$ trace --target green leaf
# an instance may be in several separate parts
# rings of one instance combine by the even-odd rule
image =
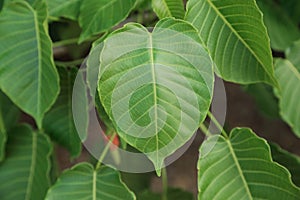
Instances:
[[[125,19],[129,15],[130,11],[134,8],[136,0],[125,0],[127,1],[121,0],[84,0],[81,6],[79,18],[79,23],[83,31],[80,37],[79,42],[81,42],[89,38],[94,35],[104,32],[111,28],[112,26],[116,25]]]
[[[45,131],[49,136],[60,144],[68,149],[71,154],[73,158],[78,156],[81,152],[81,141],[76,130],[74,123],[72,111],[72,93],[74,81],[76,77],[78,69],[73,68],[69,69],[63,68],[58,68],[60,76],[60,85],[61,89],[60,94],[56,102],[49,112],[45,116],[43,123],[43,127]]]
[[[45,195],[50,183],[49,177],[50,167],[50,157],[52,150],[51,141],[43,134],[34,132],[29,126],[21,125],[8,132],[7,157],[0,165],[0,195],[2,200],[23,199],[44,199]]]
[[[181,20],[166,18],[158,22],[151,33],[141,25],[132,23],[128,24],[121,29],[113,33],[105,42],[100,58],[101,62],[98,88],[101,102],[107,113],[117,129],[118,134],[129,144],[147,155],[154,164],[158,176],[163,163],[164,158],[171,154],[190,139],[197,129],[199,124],[204,120],[211,102],[214,77],[212,70],[212,61],[203,47],[195,29],[189,24]]]
[[[254,0],[189,0],[187,6],[187,11],[185,19],[190,22],[198,29],[200,37],[208,49],[216,65],[216,72],[225,80],[244,84],[258,82],[265,82],[276,86],[276,81],[274,78],[274,74],[269,40],[265,26],[263,25],[262,14],[258,8]]]
[[[300,70],[300,55],[299,57],[300,53],[300,40],[298,40],[292,44],[287,50],[286,48],[285,54],[287,59],[292,62],[294,66],[298,69],[299,72]]]
[[[279,84],[279,89],[275,92],[279,99],[279,103],[280,113],[284,121],[289,124],[289,125],[297,136],[300,137],[300,123],[299,125],[300,117],[300,106],[299,102],[300,92],[300,73],[292,63],[288,60],[278,59],[275,63],[275,74]]]
[[[300,1],[298,0],[281,0],[277,1],[280,6],[284,8],[285,8],[286,12],[295,23],[299,23],[300,21],[300,11],[299,13],[300,7]]]
[[[25,112],[34,117],[37,123],[38,127],[41,127],[41,123],[45,112],[49,109],[54,102],[59,92],[59,81],[57,72],[53,62],[51,41],[44,27],[44,23],[47,17],[46,6],[42,1],[36,4],[37,10],[34,10],[26,1],[13,2],[4,7],[0,15],[0,75],[0,88],[11,100]]]
[[[264,22],[268,30],[268,33],[270,37],[271,43],[271,47],[276,50],[280,51],[284,51],[287,48],[296,40],[300,38],[300,32],[298,28],[296,23],[293,22],[285,11],[284,8],[276,4],[274,1],[258,0],[258,4],[263,13]]]
[[[167,199],[172,200],[194,200],[194,197],[192,193],[187,192],[180,189],[170,188],[168,188]],[[138,197],[139,200],[162,200],[162,195],[157,193],[153,193],[153,192],[147,190],[140,194]]]
[[[20,112],[18,108],[11,102],[7,96],[0,91],[0,160],[1,162],[4,158],[5,154],[5,145],[7,138],[7,133],[12,126],[15,125],[15,124],[19,118]]]
[[[257,83],[259,84],[254,84],[248,85],[244,87],[245,91],[249,93],[250,95],[254,97],[255,101],[260,112],[266,116],[270,118],[277,119],[279,118],[279,113],[278,100],[275,96],[272,87],[268,85],[261,83]]]
[[[81,2],[81,0],[47,0],[48,9],[49,11],[49,15],[52,17],[65,17],[73,20],[77,20],[79,14]]]
[[[167,17],[174,17],[176,18],[183,19],[184,17],[185,12],[183,2],[182,0],[152,0],[152,5],[153,9],[157,15],[160,19]]]
[[[295,186],[291,181],[290,174],[287,169],[272,161],[270,149],[266,141],[256,136],[250,129],[242,128],[237,128],[231,131],[229,138],[225,138],[222,136],[213,136],[203,143],[200,149],[200,155],[198,163],[199,176],[198,179],[199,199],[212,199],[216,200],[221,199],[285,199],[294,200],[299,199],[300,193],[300,189]]]
[[[291,173],[293,182],[299,187],[300,187],[300,157],[289,152],[281,148],[277,145],[273,143],[270,143],[270,144],[272,155],[273,160],[286,167],[290,172]]]
[[[88,200],[108,200],[112,199],[117,200],[132,200],[136,199],[134,194],[129,190],[125,184],[121,181],[119,173],[115,170],[105,166],[100,167],[100,169],[96,170],[94,168],[91,164],[87,163],[81,163],[66,171],[59,177],[57,181],[49,190],[46,197],[46,200],[56,200],[60,199],[73,200],[79,200],[83,199]],[[74,180],[77,180],[76,184],[75,185]]]

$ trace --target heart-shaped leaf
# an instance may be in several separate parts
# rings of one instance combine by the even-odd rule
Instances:
[[[121,181],[119,173],[115,170],[104,166],[97,170],[89,163],[81,163],[66,171],[59,177],[57,181],[49,190],[46,197],[46,200],[56,200],[60,199],[71,200],[107,200],[111,199],[118,200],[136,200],[135,195],[129,190],[125,184]],[[73,180],[77,180],[76,184]]]
[[[45,29],[44,23],[47,16],[46,4],[42,1],[38,1],[35,5],[36,11],[25,1],[13,1],[4,7],[0,14],[0,88],[12,101],[24,111],[34,117],[39,127],[41,128],[41,124],[44,114],[51,106],[54,102],[59,92],[59,80],[57,71],[53,63],[51,41]]]
[[[77,17],[78,19],[81,3],[83,1],[79,0],[47,0],[48,9],[49,11],[49,15],[52,17],[65,17],[73,20],[77,20]]]
[[[262,14],[258,8],[254,0],[189,0],[187,6],[187,11],[185,19],[190,22],[198,29],[200,37],[208,49],[216,65],[216,71],[222,78],[226,80],[243,84],[248,83],[261,82],[265,82],[272,85],[276,84],[274,74],[270,44],[266,29],[263,23]]]
[[[166,18],[159,22],[151,32],[139,24],[129,24],[112,34],[105,42],[100,59],[101,63],[98,89],[101,101],[107,113],[117,129],[119,135],[128,143],[147,155],[152,160],[159,175],[165,157],[171,154],[189,140],[197,129],[199,124],[204,120],[211,102],[214,77],[213,76],[211,59],[202,45],[196,30],[189,24],[181,20]]]
[[[300,193],[300,189],[295,186],[291,181],[291,176],[287,169],[272,161],[270,149],[266,141],[258,137],[249,129],[245,129],[235,128],[230,134],[229,139],[222,136],[213,136],[203,143],[200,149],[200,157],[198,163],[199,176],[198,177],[198,186],[199,192],[198,199],[246,199],[250,200],[255,199],[284,199],[295,200],[299,199]]]

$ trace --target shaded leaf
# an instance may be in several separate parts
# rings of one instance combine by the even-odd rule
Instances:
[[[76,130],[74,123],[72,111],[72,94],[74,81],[76,77],[78,69],[73,68],[69,69],[62,68],[58,68],[60,76],[60,87],[61,89],[60,94],[54,105],[49,112],[47,112],[44,118],[43,123],[43,127],[45,131],[52,139],[56,141],[60,144],[68,149],[71,154],[72,158],[79,156],[81,152],[81,141]]]
[[[57,181],[49,190],[46,197],[46,200],[55,200],[59,199],[74,200],[79,200],[83,199],[88,200],[108,200],[112,199],[117,200],[131,200],[136,199],[135,196],[120,179],[119,173],[111,168],[104,166],[97,170],[89,163],[81,163],[65,171],[58,179]],[[77,180],[76,184],[75,185],[74,180]]]
[[[273,68],[272,59],[268,35],[262,19],[262,14],[258,8],[254,0],[189,0],[187,6],[187,11],[185,19],[190,22],[198,29],[200,37],[209,50],[210,54],[216,65],[216,71],[222,78],[226,80],[243,84],[258,82],[264,82],[276,85]]]
[[[287,50],[286,48],[285,54],[287,59],[293,63],[293,64],[298,70],[299,72],[300,70],[300,55],[299,57],[300,53],[300,40],[298,40],[292,44]]]
[[[300,185],[300,157],[289,152],[281,148],[277,145],[273,143],[270,143],[270,144],[272,155],[273,160],[286,167],[290,172],[291,173],[293,182],[299,187]]]
[[[5,161],[0,164],[0,195],[2,200],[21,199],[43,199],[50,184],[49,176],[50,166],[50,158],[52,147],[49,139],[44,134],[33,132],[29,126],[21,125],[8,132],[7,155]]]
[[[279,103],[280,113],[284,121],[287,122],[297,136],[300,137],[300,106],[299,102],[300,92],[300,73],[290,61],[281,59],[277,59],[275,63],[275,74],[279,84],[279,90],[276,90],[276,94],[279,99]]]
[[[176,18],[183,19],[185,12],[183,2],[183,0],[152,0],[152,5],[153,9],[157,15],[160,19],[167,17],[174,17]]]
[[[129,144],[147,155],[154,164],[159,176],[164,158],[171,154],[190,139],[197,129],[199,124],[203,121],[210,105],[212,96],[213,80],[212,63],[207,53],[200,43],[196,30],[189,24],[181,20],[166,18],[158,22],[151,34],[146,28],[138,24],[130,23],[112,34],[105,42],[100,58],[101,62],[98,88],[101,102],[107,113],[117,129],[118,134]]]
[[[79,42],[81,42],[87,39],[96,34],[106,31],[126,18],[130,12],[134,7],[136,0],[125,0],[127,1],[121,0],[84,0],[81,6],[79,18],[79,23],[83,31],[80,37]]]
[[[256,136],[250,129],[241,128],[237,128],[231,131],[229,138],[225,138],[222,136],[213,136],[203,143],[200,149],[200,157],[198,163],[199,176],[198,179],[199,199],[250,199],[285,199],[294,200],[299,199],[300,193],[300,189],[295,186],[291,181],[290,174],[287,169],[272,161],[270,149],[266,141]]]
[[[34,117],[37,123],[38,127],[41,127],[41,123],[45,112],[49,109],[54,102],[59,92],[58,75],[55,67],[53,63],[51,41],[44,27],[44,23],[47,16],[46,5],[42,1],[38,2],[35,6],[37,10],[35,10],[25,1],[12,2],[5,6],[0,14],[0,74],[0,88],[11,100],[25,112]]]
[[[274,89],[270,86],[262,83],[257,83],[259,84],[253,84],[245,86],[244,88],[250,95],[254,97],[256,103],[259,109],[259,112],[270,118],[279,118],[279,113],[278,100],[275,96],[273,90]]]
[[[283,51],[287,48],[296,40],[300,38],[300,32],[298,28],[296,23],[293,22],[285,11],[283,7],[276,4],[274,1],[258,0],[258,4],[264,15],[263,14],[264,22],[268,30],[268,33],[270,37],[271,43],[271,47],[276,50]]]
[[[47,0],[48,9],[49,11],[49,15],[52,17],[65,17],[73,20],[77,20],[79,14],[81,2],[81,0]]]
[[[0,160],[1,162],[4,158],[5,154],[5,145],[7,138],[7,132],[17,121],[19,117],[20,113],[19,109],[11,102],[7,96],[0,91]]]

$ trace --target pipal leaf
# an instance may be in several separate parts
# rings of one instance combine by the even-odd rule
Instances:
[[[132,23],[128,24],[121,29],[113,33],[105,42],[100,58],[101,64],[98,91],[104,108],[117,129],[118,134],[128,143],[147,155],[154,164],[159,176],[165,157],[171,154],[191,138],[206,115],[211,102],[214,77],[213,78],[212,63],[210,57],[202,46],[196,30],[190,24],[180,20],[166,18],[158,22],[151,33],[141,25]]]
[[[73,20],[77,20],[77,17],[78,19],[81,3],[83,1],[79,0],[47,0],[48,9],[49,11],[49,15],[52,17],[65,17]]]
[[[270,37],[271,43],[271,47],[276,50],[283,51],[287,48],[296,40],[300,38],[300,32],[298,28],[296,23],[293,22],[285,11],[284,8],[276,4],[274,1],[258,0],[258,4],[263,13],[264,22],[268,30],[268,33]]]
[[[275,63],[275,74],[279,84],[279,89],[275,92],[279,99],[279,103],[280,113],[284,121],[287,122],[297,136],[300,137],[300,106],[299,102],[300,92],[300,73],[292,63],[288,60],[278,59]]]
[[[50,166],[50,156],[52,149],[51,142],[45,134],[33,132],[29,126],[22,125],[12,129],[8,134],[7,153],[5,161],[0,164],[0,195],[2,200],[23,199],[44,199],[47,190],[50,184],[49,176]]]
[[[57,181],[49,190],[46,197],[46,200],[56,200],[60,199],[71,200],[79,200],[83,199],[88,200],[108,200],[112,199],[117,200],[132,200],[136,199],[134,194],[129,190],[125,184],[121,181],[119,173],[115,170],[105,166],[101,167],[97,171],[90,163],[81,163],[66,171],[59,177]],[[77,182],[73,183],[75,179]]]
[[[300,53],[300,40],[298,40],[292,44],[287,50],[286,48],[285,54],[287,59],[293,63],[293,64],[298,70],[299,72],[300,70],[300,55],[299,57]]]
[[[286,167],[290,172],[291,173],[293,182],[299,187],[300,187],[300,157],[289,152],[281,148],[277,145],[273,143],[270,143],[270,144],[272,155],[273,160]]]
[[[11,102],[7,96],[0,91],[0,160],[1,162],[4,158],[5,152],[5,146],[7,138],[7,133],[10,129],[17,121],[19,117],[20,113],[19,109]]]
[[[73,157],[78,157],[81,151],[81,141],[76,130],[74,123],[72,111],[72,94],[74,81],[76,77],[78,69],[73,68],[69,69],[62,68],[58,68],[60,76],[60,85],[61,89],[60,94],[57,100],[54,105],[48,113],[47,112],[43,121],[43,127],[45,131],[49,136],[60,144],[68,149],[72,156]]]
[[[109,29],[113,26],[124,20],[128,16],[130,12],[135,6],[136,0],[125,0],[127,1],[121,0],[84,0],[81,6],[79,18],[79,23],[83,31],[80,37],[79,42],[81,42],[89,38],[94,35],[105,31]]]
[[[12,101],[24,111],[35,118],[38,126],[41,127],[41,123],[45,112],[49,109],[54,102],[59,92],[59,83],[58,74],[53,63],[51,41],[44,27],[44,23],[47,16],[46,4],[40,1],[35,5],[36,11],[25,1],[17,1],[10,3],[4,7],[0,14],[0,74],[0,88]]]
[[[152,0],[152,5],[153,9],[157,15],[160,19],[167,17],[174,17],[179,19],[183,19],[184,17],[185,12],[183,2],[182,0]]]
[[[287,169],[272,161],[270,149],[266,141],[256,136],[250,129],[241,128],[237,128],[231,131],[229,138],[225,138],[222,136],[213,136],[203,143],[200,149],[200,155],[198,163],[199,176],[198,179],[198,186],[199,192],[198,199],[212,199],[216,200],[221,199],[284,199],[295,200],[299,199],[300,193],[300,189],[295,186],[291,181],[291,176]]]
[[[258,8],[254,0],[189,0],[187,6],[187,11],[185,19],[193,24],[198,30],[202,40],[207,47],[216,65],[216,71],[222,78],[226,80],[243,84],[247,83],[264,82],[277,85],[274,78],[274,74],[270,44],[266,29],[263,23],[262,14]]]

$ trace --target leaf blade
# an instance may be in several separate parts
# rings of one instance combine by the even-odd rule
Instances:
[[[166,17],[174,17],[179,19],[183,19],[184,17],[184,12],[185,14],[183,2],[182,0],[152,0],[152,7],[155,12],[160,19],[162,19]]]

